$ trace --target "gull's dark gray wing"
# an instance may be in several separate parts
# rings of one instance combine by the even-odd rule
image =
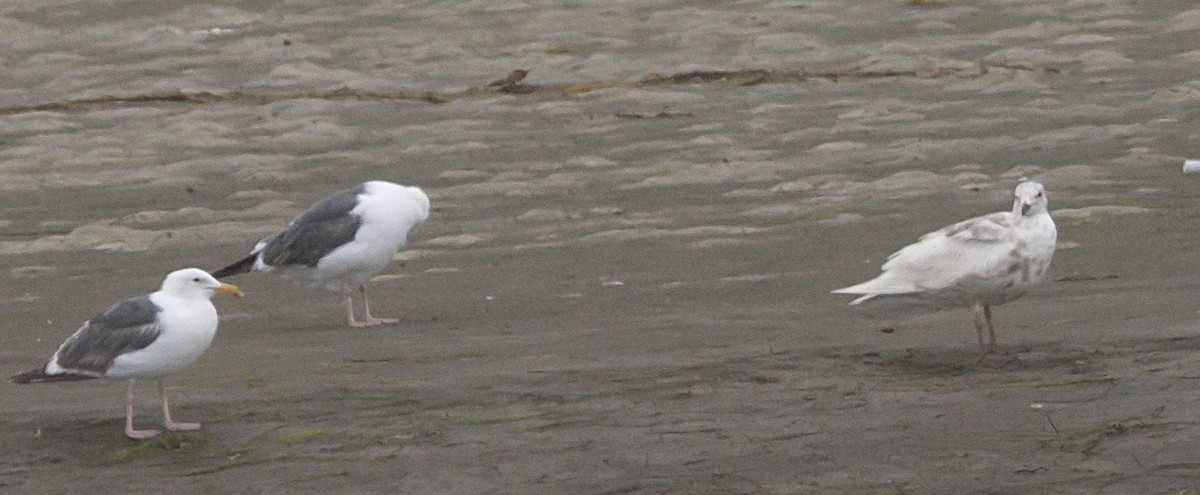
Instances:
[[[357,205],[357,196],[365,192],[365,183],[358,186],[338,192],[320,201],[307,210],[284,231],[268,241],[261,251],[261,258],[265,264],[272,266],[295,265],[315,266],[321,258],[337,248],[353,240],[361,223],[361,218],[351,212]]]
[[[148,294],[126,300],[107,309],[86,322],[78,331],[67,339],[55,354],[55,362],[61,369],[85,373],[104,374],[119,355],[148,347],[159,335],[161,330],[156,317],[160,310],[150,299]]]

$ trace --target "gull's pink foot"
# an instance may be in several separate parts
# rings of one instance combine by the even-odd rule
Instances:
[[[366,286],[364,285],[359,287],[363,300],[363,310],[364,320],[360,326],[373,326],[383,324],[398,323],[399,319],[387,318],[377,318],[372,316],[370,312],[369,299],[366,290]]]
[[[169,431],[192,431],[199,430],[201,426],[199,423],[178,423],[173,421],[170,412],[168,400],[165,394],[165,390],[163,382],[159,379],[158,384],[159,395],[162,401],[163,427]]]
[[[361,321],[353,319],[348,319],[349,326],[357,328],[376,326],[382,324],[399,323],[398,319],[369,317]]]
[[[126,416],[125,435],[129,438],[135,440],[143,440],[155,437],[161,432],[157,430],[135,430],[133,427],[133,403],[134,397],[135,379],[129,379],[128,382],[126,402]],[[160,383],[160,391],[161,389],[161,381]]]
[[[144,440],[152,438],[160,434],[160,431],[156,430],[135,430],[127,428],[125,432],[126,436],[131,439],[136,440]]]

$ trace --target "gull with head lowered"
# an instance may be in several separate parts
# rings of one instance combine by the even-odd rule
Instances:
[[[996,352],[996,343],[991,315],[991,307],[1017,299],[1043,279],[1055,250],[1057,234],[1055,225],[1049,214],[1045,188],[1037,182],[1027,181],[1016,186],[1012,211],[994,213],[959,222],[921,237],[919,241],[892,254],[882,266],[883,273],[872,280],[838,290],[832,293],[862,295],[849,304],[855,305],[880,296],[903,295],[917,295],[947,306],[969,306],[973,308],[975,328],[981,352]],[[985,348],[983,332],[987,329],[989,346]]]
[[[345,298],[348,324],[354,328],[399,322],[392,318],[378,318],[371,315],[366,285],[371,278],[384,269],[407,240],[410,232],[430,216],[430,199],[420,188],[375,180],[335,193],[314,204],[281,232],[261,240],[246,257],[214,272],[213,277],[222,278],[248,272],[266,272],[281,268],[305,270],[316,285],[333,290],[341,289]],[[355,287],[362,294],[363,320],[357,320],[354,314],[352,296]]]

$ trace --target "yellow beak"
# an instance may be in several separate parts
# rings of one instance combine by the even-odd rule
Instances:
[[[213,291],[217,293],[225,294],[232,297],[243,297],[243,294],[238,287],[234,286],[234,285],[222,282],[220,286]]]

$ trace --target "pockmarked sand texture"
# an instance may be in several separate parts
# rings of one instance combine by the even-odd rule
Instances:
[[[7,387],[0,402],[0,492],[27,493],[714,493],[1186,493],[1200,483],[1200,392],[1198,176],[1181,173],[1183,160],[1198,158],[1200,8],[1187,2],[983,0],[536,2],[106,2],[10,0],[0,8],[0,370],[7,376],[38,365],[97,308],[156,286],[164,273],[189,265],[215,270],[325,196],[372,178],[421,186],[434,211],[393,263],[371,282],[371,301],[402,320],[396,325],[347,329],[340,298],[295,279],[249,275],[236,279],[246,298],[216,301],[222,324],[206,355],[167,382],[175,414],[205,427],[136,444],[123,437],[120,381]],[[1044,283],[994,312],[1002,328],[1000,356],[981,360],[964,311],[881,306],[853,309],[828,291],[876,276],[884,256],[936,228],[1005,207],[1021,177],[1045,184],[1059,245]],[[152,389],[142,388],[138,417],[156,415]]]

